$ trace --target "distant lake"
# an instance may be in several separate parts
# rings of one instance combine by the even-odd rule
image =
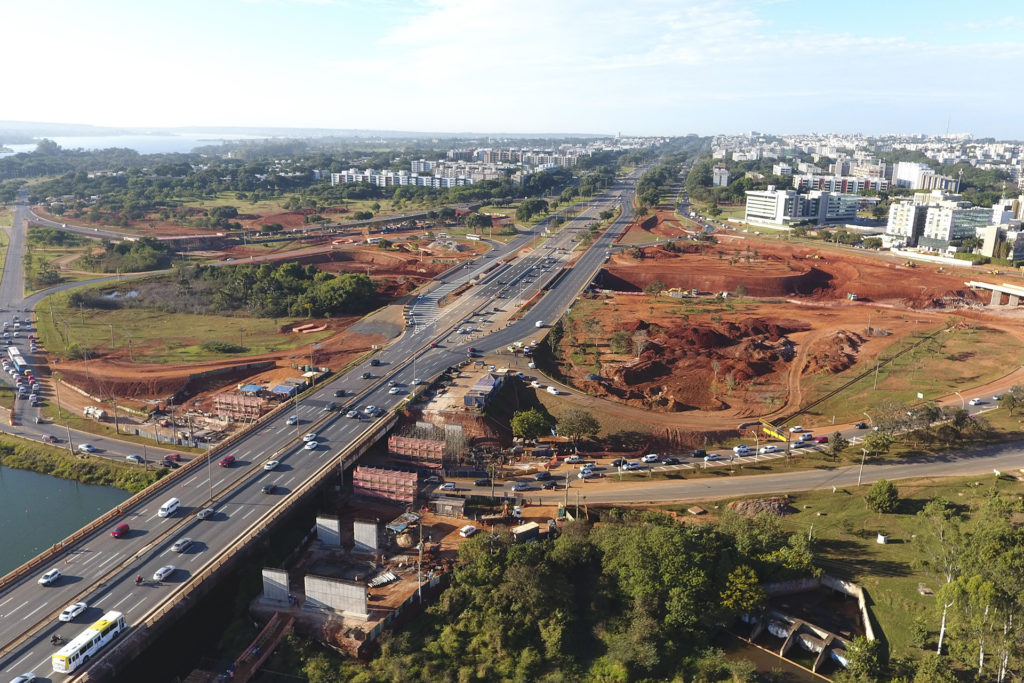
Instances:
[[[89,485],[37,473],[0,466],[0,542],[0,576],[5,574],[65,538],[78,529],[129,498],[130,493],[112,487]]]
[[[146,135],[140,134],[100,136],[45,136],[66,149],[85,149],[128,148],[136,150],[141,154],[168,153],[187,153],[199,146],[218,145],[224,142],[243,140],[262,140],[268,138],[257,136],[219,133],[215,131],[208,133],[192,133],[185,135]],[[12,153],[0,153],[0,157],[8,156],[13,153],[31,152],[36,148],[36,144],[6,144]]]

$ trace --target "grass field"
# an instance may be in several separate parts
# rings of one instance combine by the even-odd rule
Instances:
[[[0,227],[11,227],[13,224],[13,210],[9,207],[0,207]]]
[[[983,384],[997,379],[1024,363],[1024,351],[1009,334],[998,330],[979,328],[940,333],[934,340],[926,342],[878,370],[877,389],[874,372],[814,409],[812,415],[835,416],[838,423],[859,420],[864,411],[870,412],[871,406],[890,400],[910,405],[921,402],[916,395],[921,392],[927,402],[968,387]],[[873,366],[874,359],[864,359],[854,367],[833,375],[817,375],[803,378],[805,395],[809,400],[824,394]],[[907,347],[935,330],[931,328],[893,343],[879,355],[881,359],[892,358],[899,349]]]
[[[68,307],[66,293],[57,293],[43,299],[37,307],[37,325],[40,338],[46,348],[58,353],[71,343],[100,351],[113,348],[126,353],[131,343],[133,357],[136,362],[173,364],[232,357],[236,354],[211,353],[201,348],[202,342],[215,341],[238,343],[247,348],[246,355],[280,351],[318,341],[329,335],[330,331],[301,335],[301,339],[277,334],[278,327],[300,319],[286,318],[273,319],[182,314],[132,308],[106,311],[100,310],[79,311]]]
[[[6,261],[7,253],[10,241],[9,233],[0,229],[0,272],[1,272]]]
[[[973,511],[995,492],[1011,499],[1024,494],[1024,482],[988,476],[951,479],[924,479],[896,483],[902,500],[896,514],[880,514],[870,511],[863,499],[868,488],[813,491],[790,493],[791,506],[796,513],[781,518],[782,527],[793,533],[812,536],[819,563],[828,574],[856,582],[867,590],[871,612],[881,632],[880,637],[887,644],[891,656],[909,655],[920,656],[922,652],[910,644],[909,636],[914,619],[924,617],[931,631],[930,643],[933,650],[939,624],[936,598],[919,593],[919,585],[937,591],[941,585],[938,578],[920,569],[928,554],[922,537],[919,541],[921,523],[916,513],[930,500],[940,496]],[[707,510],[721,509],[728,501],[716,500],[699,504]],[[880,531],[889,535],[889,544],[879,544],[875,539]],[[693,504],[669,507],[680,511]]]

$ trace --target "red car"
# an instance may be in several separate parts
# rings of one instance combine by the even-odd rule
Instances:
[[[180,454],[176,453],[168,453],[163,459],[174,462],[180,462],[181,458]]]
[[[120,524],[114,528],[111,532],[111,536],[115,538],[120,538],[126,535],[130,529],[129,524]]]
[[[815,444],[816,443],[823,444],[828,443],[828,437],[826,436],[821,436],[814,439]]]
[[[430,345],[431,348],[439,348],[439,344],[436,342],[431,342]]]
[[[219,461],[219,465],[223,467],[227,467],[235,463],[236,460],[234,456],[228,455],[223,458]]]

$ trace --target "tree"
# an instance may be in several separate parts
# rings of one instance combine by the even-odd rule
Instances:
[[[734,614],[739,615],[752,613],[764,603],[767,597],[765,592],[761,587],[756,572],[750,567],[746,565],[740,565],[729,574],[726,580],[726,586],[720,595],[722,606]]]
[[[658,296],[661,292],[667,288],[664,282],[657,280],[652,280],[644,289],[645,293],[651,296]]]
[[[898,506],[900,501],[897,487],[886,479],[879,479],[870,488],[866,496],[866,501],[868,505],[874,512],[881,513],[888,513],[895,512]]]
[[[582,437],[593,436],[600,432],[600,422],[587,411],[580,409],[570,409],[557,421],[558,431],[563,435],[569,437],[572,441],[575,449],[577,440]]]
[[[883,455],[889,452],[895,440],[892,435],[881,431],[869,433],[864,439],[863,446],[867,451],[873,455]]]
[[[618,354],[625,354],[630,352],[632,344],[632,335],[626,330],[619,329],[613,332],[609,340],[609,347],[612,352]]]
[[[741,283],[736,286],[735,292],[735,296],[739,297],[743,297],[747,296],[748,292],[748,288],[743,284]]]
[[[956,683],[958,679],[951,668],[947,659],[937,656],[925,656],[919,663],[913,679],[913,683]]]
[[[837,460],[845,450],[849,447],[850,443],[841,433],[837,431],[830,437],[829,452],[833,460]]]
[[[515,412],[510,422],[514,436],[528,440],[534,440],[549,433],[550,431],[550,425],[548,417],[536,408],[532,408],[529,410]]]
[[[847,650],[848,665],[845,670],[854,676],[863,677],[869,680],[878,680],[881,672],[880,649],[880,644],[878,640],[869,640],[863,636],[856,636]]]

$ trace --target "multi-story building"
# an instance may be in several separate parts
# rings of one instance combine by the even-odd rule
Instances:
[[[728,168],[723,164],[717,164],[712,168],[713,182],[713,187],[725,187],[729,185],[730,179],[730,174]]]
[[[832,192],[855,194],[865,190],[886,190],[889,186],[889,182],[883,178],[858,177],[846,176],[823,176],[804,174],[793,175],[793,188],[797,190],[822,190]]]
[[[949,245],[951,241],[975,237],[991,223],[992,209],[981,207],[975,207],[968,201],[942,201],[928,206],[922,237],[919,241],[919,245],[942,248]]]
[[[436,162],[423,159],[418,160],[411,161],[411,173],[428,173],[432,171],[436,164]]]
[[[909,200],[905,201],[894,202],[890,205],[887,225],[885,233],[889,237],[905,246],[916,246],[924,230],[924,224],[928,206]]]
[[[773,165],[772,171],[773,175],[782,177],[783,176],[793,176],[793,167],[785,162],[780,162]]]
[[[860,200],[856,195],[819,191],[801,194],[793,190],[777,190],[773,185],[764,191],[747,191],[745,218],[747,222],[783,225],[801,220],[808,220],[820,223],[844,222],[855,219]]]
[[[420,175],[404,171],[395,172],[391,171],[380,171],[373,169],[366,169],[362,172],[355,169],[331,174],[331,186],[346,183],[365,183],[381,187],[396,186],[422,186],[436,188],[446,188],[473,184],[473,179],[465,177],[449,177]]]

